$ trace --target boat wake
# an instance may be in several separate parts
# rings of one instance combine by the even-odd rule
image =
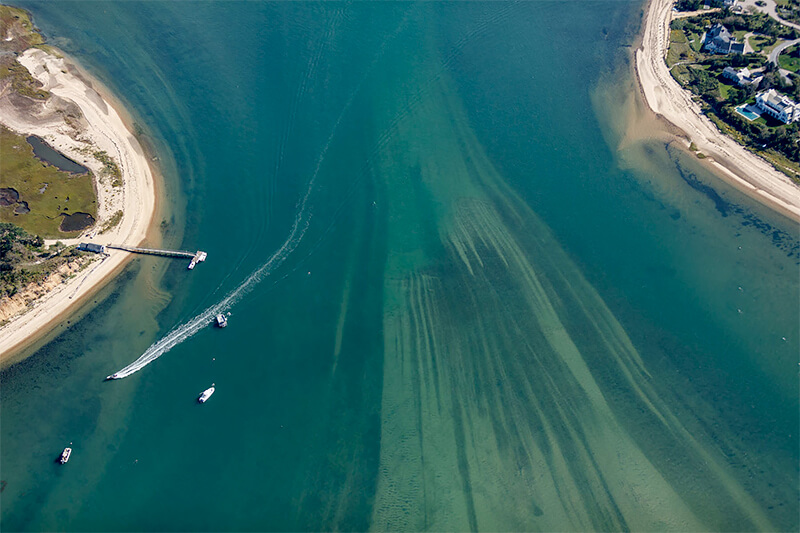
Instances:
[[[240,285],[229,293],[218,303],[208,308],[187,322],[176,327],[164,337],[150,346],[137,360],[112,375],[108,379],[119,379],[127,377],[137,372],[157,359],[162,355],[191,337],[213,322],[216,316],[228,310],[246,294],[252,290],[260,281],[281,265],[294,250],[302,239],[308,227],[308,220],[304,220],[305,204],[309,195],[306,194],[299,213],[293,224],[289,237],[277,251],[270,257],[268,261],[257,269]]]
[[[296,248],[308,229],[310,218],[308,211],[308,202],[323,162],[342,121],[372,70],[382,56],[387,45],[403,28],[408,16],[408,12],[394,32],[384,41],[367,69],[344,105],[321,152],[304,196],[300,202],[298,212],[288,237],[279,249],[262,265],[254,271],[250,275],[243,283],[229,293],[223,300],[207,309],[187,322],[176,327],[163,338],[151,345],[137,360],[115,373],[105,379],[121,379],[132,375],[154,361],[174,347],[188,339],[212,323],[217,315],[227,311],[262,280],[281,265]]]

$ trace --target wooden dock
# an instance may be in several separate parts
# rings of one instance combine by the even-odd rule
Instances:
[[[191,261],[188,267],[189,270],[193,269],[196,264],[205,261],[208,253],[201,251],[194,252],[158,249],[143,248],[120,245],[107,245],[105,248],[121,250],[134,253],[163,256],[164,257],[168,257],[189,258]]]

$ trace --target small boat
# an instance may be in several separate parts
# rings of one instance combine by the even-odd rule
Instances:
[[[201,393],[201,394],[198,398],[198,402],[201,403],[205,403],[215,391],[215,387],[213,383],[212,386]]]
[[[207,257],[207,253],[202,251],[198,251],[192,259],[188,266],[188,270],[193,270],[196,265],[201,262],[205,261]]]
[[[63,451],[59,459],[60,464],[63,464],[67,463],[71,455],[72,451],[71,447],[66,447]]]
[[[115,373],[111,375],[110,375],[105,378],[105,380],[111,380],[120,379],[119,373]]]
[[[227,326],[227,319],[224,315],[220,313],[220,314],[216,315],[215,322],[216,326],[220,328],[223,328]]]

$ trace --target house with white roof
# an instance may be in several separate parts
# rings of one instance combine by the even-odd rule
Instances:
[[[800,120],[800,106],[786,96],[779,93],[774,89],[770,89],[756,94],[756,104],[761,111],[787,124]]]
[[[757,87],[763,78],[763,75],[757,74],[752,72],[746,67],[739,70],[729,66],[723,70],[723,76],[732,80],[740,86],[753,85]]]

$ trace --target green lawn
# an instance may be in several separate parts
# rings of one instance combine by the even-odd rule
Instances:
[[[733,85],[731,85],[725,82],[720,82],[719,85],[719,89],[722,99],[727,100],[730,92],[733,88]]]
[[[798,46],[796,45],[785,50],[778,58],[781,68],[797,73],[800,68],[800,58],[791,55],[797,50]]]
[[[774,38],[769,36],[758,35],[754,35],[749,38],[749,45],[753,48],[755,52],[765,54],[763,55],[768,55],[771,50],[778,44],[778,40]]]
[[[666,60],[668,66],[671,67],[675,64],[681,61],[693,61],[696,59],[697,55],[694,50],[690,47],[686,34],[681,30],[671,30],[670,35],[670,44]]]
[[[675,79],[683,86],[689,83],[693,78],[686,65],[677,65],[670,70],[670,72]]]
[[[58,230],[62,220],[61,213],[71,214],[78,212],[88,213],[96,218],[97,205],[91,174],[73,175],[42,162],[34,156],[33,149],[24,138],[0,126],[0,175],[2,175],[2,187],[13,188],[20,194],[20,200],[27,202],[30,212],[23,214],[14,213],[15,205],[0,207],[0,222],[9,222],[21,227],[29,233],[47,238],[71,237],[79,232],[65,233]]]
[[[693,51],[700,52],[701,48],[702,48],[701,35],[694,33],[689,33],[689,39],[690,45]]]

